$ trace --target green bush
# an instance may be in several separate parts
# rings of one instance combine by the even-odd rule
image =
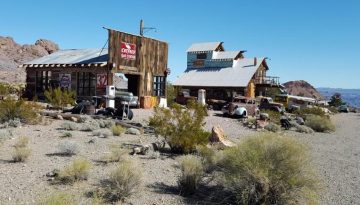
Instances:
[[[13,120],[19,119],[23,122],[26,123],[33,124],[38,122],[38,117],[36,114],[39,108],[35,103],[30,102],[26,102],[23,100],[16,100],[9,98],[0,101],[0,121],[3,122],[7,122]]]
[[[45,91],[44,94],[47,101],[49,103],[55,107],[56,108],[62,108],[66,106],[68,104],[73,105],[75,102],[76,96],[76,92],[72,90],[63,90],[59,87],[54,89],[52,88],[51,88]]]
[[[205,107],[193,101],[188,101],[188,109],[183,110],[181,106],[177,104],[174,104],[173,108],[169,109],[156,107],[154,111],[154,115],[150,119],[150,126],[153,126],[157,135],[163,136],[171,148],[173,152],[187,153],[195,151],[197,145],[203,145],[207,143],[209,135],[209,133],[203,130],[204,119],[207,114],[207,111]]]
[[[237,146],[224,151],[224,155],[222,159],[218,164],[220,177],[219,184],[223,185],[226,191],[231,192],[231,204],[316,204],[317,198],[319,183],[311,165],[307,149],[304,145],[291,138],[283,137],[272,134],[267,134],[249,138]]]
[[[306,118],[305,125],[313,129],[314,131],[319,132],[331,132],[335,131],[335,127],[331,121],[328,117],[317,116],[315,115],[311,115]]]
[[[110,173],[110,177],[107,181],[107,189],[104,195],[107,201],[115,202],[113,201],[119,201],[123,202],[126,198],[133,194],[137,192],[142,182],[142,172],[140,168],[136,165],[130,161],[124,161],[119,163],[115,169]]]
[[[113,125],[111,129],[114,136],[121,136],[124,132],[125,134],[125,130],[122,126],[118,125]]]
[[[323,109],[319,107],[308,107],[310,108],[305,108],[294,111],[294,113],[304,118],[305,120],[308,115],[312,115],[325,116],[325,113]]]
[[[59,175],[57,178],[57,180],[62,182],[65,183],[73,183],[76,181],[82,180],[86,180],[88,176],[89,169],[91,168],[91,164],[88,160],[80,158],[77,158],[69,165],[64,168],[64,170],[60,171]]]
[[[278,111],[268,110],[262,110],[261,113],[267,113],[269,115],[270,121],[271,122],[279,125],[280,123],[280,121],[281,113],[277,112]]]
[[[203,166],[205,171],[209,172],[213,171],[217,163],[218,157],[218,153],[215,152],[215,150],[203,145],[199,146],[197,146],[197,152],[200,157],[201,157]]]
[[[182,173],[178,181],[179,186],[181,191],[181,194],[186,195],[194,194],[199,187],[200,184],[204,173],[202,162],[200,158],[193,155],[187,155],[182,157],[181,156],[180,163],[181,171]]]

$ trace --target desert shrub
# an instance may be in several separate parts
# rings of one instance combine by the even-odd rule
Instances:
[[[60,137],[63,138],[71,138],[72,137],[72,133],[68,132],[63,133]]]
[[[62,192],[58,191],[60,192],[54,192],[48,195],[40,196],[40,198],[38,199],[36,204],[39,205],[73,205],[78,204],[76,198],[71,194],[66,192]]]
[[[305,120],[308,115],[312,115],[325,116],[325,113],[323,109],[319,107],[310,107],[306,108],[303,108],[295,111],[294,113],[304,118]]]
[[[115,169],[111,172],[108,180],[106,180],[107,188],[104,195],[107,201],[124,201],[128,197],[133,194],[137,192],[142,182],[142,172],[137,165],[130,161],[124,161],[119,163]]]
[[[95,130],[100,129],[99,123],[95,120],[91,120],[87,122],[82,124],[80,128],[81,131],[90,132]]]
[[[27,146],[29,141],[29,138],[25,136],[21,136],[23,137],[19,137],[17,141],[14,145],[15,148],[22,148]]]
[[[231,204],[314,204],[317,200],[318,183],[317,178],[311,166],[309,154],[306,147],[294,139],[285,137],[278,136],[274,134],[266,134],[247,139],[237,146],[224,151],[224,155],[222,159],[218,164],[220,177],[220,183],[224,185],[225,190],[231,193]]]
[[[67,142],[63,142],[58,145],[59,150],[59,154],[65,155],[66,156],[70,156],[75,155],[79,152],[78,147],[78,145],[77,144],[72,142],[66,141]]]
[[[296,132],[305,133],[312,133],[314,132],[311,128],[304,125],[299,125],[298,123],[290,121],[292,125],[295,129]]]
[[[110,128],[115,125],[115,122],[112,120],[98,120],[99,127],[102,128]]]
[[[218,159],[217,154],[214,149],[212,149],[206,146],[202,145],[203,146],[197,146],[197,152],[200,157],[201,157],[203,166],[205,171],[210,172],[213,170],[216,165]]]
[[[38,117],[36,114],[37,109],[38,111],[38,106],[36,106],[36,104],[30,102],[26,102],[23,100],[16,100],[9,98],[0,101],[0,121],[3,122],[7,122],[11,120],[21,119],[20,120],[21,122],[26,123],[32,124],[38,122]]]
[[[155,107],[154,114],[150,119],[150,126],[153,126],[157,135],[163,136],[171,148],[173,152],[189,153],[195,151],[197,145],[203,145],[207,143],[209,134],[203,128],[204,123],[204,119],[207,114],[206,108],[203,106],[193,101],[188,101],[188,109],[183,110],[181,106],[175,103],[171,109]]]
[[[86,115],[80,115],[79,119],[78,117],[78,122],[81,123],[85,123],[94,119],[90,116]]]
[[[45,91],[44,94],[47,101],[49,103],[55,107],[58,108],[62,108],[68,104],[69,104],[73,105],[75,101],[76,96],[76,92],[71,90],[63,90],[59,87],[55,88],[51,88]]]
[[[9,85],[2,83],[0,83],[0,95],[5,96],[9,94],[10,94],[9,87]]]
[[[263,128],[271,132],[278,132],[282,129],[281,128],[280,126],[276,124],[271,122],[272,123],[270,123]]]
[[[112,136],[112,132],[108,130],[97,130],[93,132],[93,135],[96,136],[106,138],[110,136]]]
[[[80,158],[76,158],[71,164],[67,166],[62,170],[60,172],[57,178],[56,179],[64,183],[72,183],[76,181],[82,180],[86,180],[88,176],[89,171],[91,167],[91,163],[88,160]]]
[[[73,122],[65,122],[61,124],[61,128],[64,129],[68,131],[74,131],[79,129],[79,127],[77,123]]]
[[[110,153],[104,156],[101,160],[102,162],[109,163],[114,162],[118,162],[122,161],[126,159],[127,150],[123,149],[120,145],[111,144],[113,145],[110,145]]]
[[[335,113],[333,114],[339,113],[338,109],[336,107],[330,106],[328,107],[327,107],[331,113]]]
[[[192,194],[194,194],[199,187],[201,181],[204,173],[202,162],[200,158],[196,156],[192,155],[188,155],[181,157],[180,162],[181,171],[181,175],[179,179],[178,178],[178,182],[181,192],[181,194],[187,195]]]
[[[13,152],[12,154],[12,158],[14,162],[22,162],[26,161],[26,159],[30,156],[31,152],[31,149],[26,147],[15,147]]]
[[[5,130],[0,130],[0,144],[1,146],[4,142],[5,141],[8,139],[10,139],[11,136],[12,138],[12,132],[8,130],[4,129]]]
[[[271,122],[276,124],[280,124],[280,121],[281,113],[277,112],[278,111],[268,110],[264,110],[260,112],[265,113],[267,113],[269,115],[270,121]]]
[[[315,115],[311,115],[306,118],[305,125],[313,129],[314,131],[319,132],[331,132],[335,131],[335,127],[332,123],[330,119],[326,117],[317,116]]]
[[[118,125],[113,125],[111,129],[114,136],[119,136],[123,134],[124,132],[125,134],[125,130],[122,126]]]

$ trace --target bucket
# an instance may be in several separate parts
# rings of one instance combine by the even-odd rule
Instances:
[[[88,115],[94,115],[95,113],[95,105],[86,105],[85,108],[84,113]]]

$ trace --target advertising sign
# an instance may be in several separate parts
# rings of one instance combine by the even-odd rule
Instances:
[[[105,73],[103,74],[97,74],[97,88],[105,88],[107,85],[107,74]]]
[[[59,74],[60,87],[63,88],[67,89],[71,89],[71,74]]]
[[[121,42],[121,58],[128,60],[135,60],[136,58],[136,45],[134,44],[123,42]]]

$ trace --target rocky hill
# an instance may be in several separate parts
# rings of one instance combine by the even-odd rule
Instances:
[[[22,45],[18,44],[10,37],[4,37],[0,36],[0,82],[17,83],[25,82],[25,76],[26,78],[25,70],[21,68],[18,68],[18,66],[24,63],[32,60],[52,53],[60,49],[59,48],[58,45],[49,40],[41,39],[37,40],[34,45],[26,45],[28,44]]]
[[[312,86],[312,85],[305,81],[301,80],[297,81],[290,81],[283,84],[283,85],[288,93],[292,95],[308,97],[314,98],[320,100],[326,99]]]

